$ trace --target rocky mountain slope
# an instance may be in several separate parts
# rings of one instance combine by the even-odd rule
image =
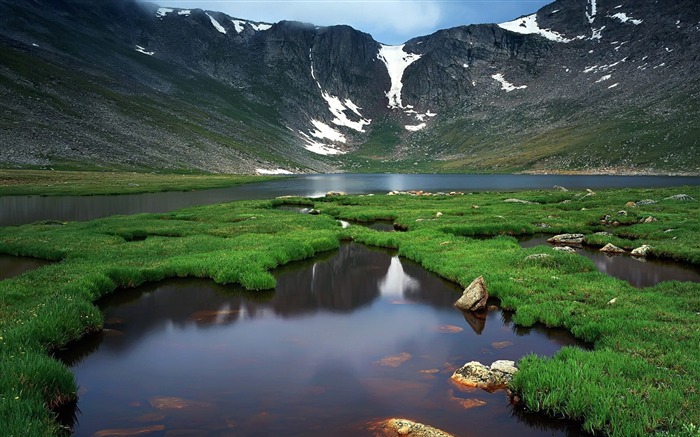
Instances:
[[[700,54],[700,11],[695,0],[664,1],[646,0],[557,0],[529,16],[507,23],[463,26],[412,39],[401,46],[383,46],[367,34],[345,26],[320,27],[296,22],[258,23],[212,11],[167,8],[125,0],[0,0],[0,166],[205,170],[219,172],[292,171],[546,171],[700,173]]]

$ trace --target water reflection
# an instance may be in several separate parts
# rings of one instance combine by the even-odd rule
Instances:
[[[187,430],[210,436],[264,434],[297,435],[367,435],[367,422],[378,417],[407,416],[459,435],[562,435],[568,432],[557,423],[530,428],[519,414],[513,414],[504,393],[460,392],[448,380],[455,368],[471,360],[517,359],[530,352],[549,356],[565,344],[574,344],[572,337],[548,338],[545,330],[514,329],[508,315],[495,310],[484,315],[481,335],[475,335],[461,312],[452,306],[462,289],[433,276],[416,264],[398,258],[389,252],[348,244],[322,258],[276,270],[278,285],[274,293],[252,293],[195,279],[168,281],[118,293],[100,302],[106,317],[105,331],[61,352],[59,357],[72,366],[81,389],[75,436],[88,436],[105,429],[135,429],[158,426],[160,430],[176,435]]]
[[[700,282],[700,268],[686,263],[654,259],[650,259],[633,257],[627,254],[612,254],[601,252],[598,249],[586,246],[572,246],[578,254],[585,256],[593,261],[598,271],[628,282],[632,285],[639,288],[654,286],[660,282],[673,280],[680,281]],[[524,238],[519,242],[520,246],[526,248],[541,245],[550,245],[546,241],[548,237],[537,236]]]

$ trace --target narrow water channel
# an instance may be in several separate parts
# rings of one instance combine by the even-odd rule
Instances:
[[[661,282],[670,280],[694,282],[700,282],[700,267],[680,262],[663,260],[651,258],[635,257],[628,254],[612,254],[600,252],[598,248],[587,246],[572,246],[578,254],[591,259],[599,271],[608,275],[628,282],[635,287],[640,288],[653,286]],[[547,241],[548,236],[536,236],[534,237],[525,237],[519,241],[520,246],[526,248],[542,245],[551,246]]]
[[[576,343],[566,331],[516,328],[507,314],[495,309],[482,319],[463,314],[452,306],[462,289],[431,274],[417,264],[401,259],[389,252],[348,243],[337,250],[314,260],[286,266],[275,272],[278,284],[274,292],[249,292],[196,279],[173,280],[118,292],[99,303],[107,320],[104,333],[87,338],[61,353],[60,358],[74,369],[80,389],[74,427],[74,436],[108,435],[105,430],[152,431],[146,436],[199,435],[207,436],[252,435],[320,435],[347,436],[368,435],[368,421],[400,416],[428,424],[457,435],[506,436],[577,435],[578,427],[567,422],[527,416],[513,409],[503,391],[462,390],[449,381],[454,370],[468,361],[516,360],[526,354],[551,355],[563,346]]]

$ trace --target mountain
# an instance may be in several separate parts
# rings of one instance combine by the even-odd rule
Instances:
[[[700,173],[700,11],[695,0],[662,1],[650,0],[557,0],[534,13],[507,23],[460,26],[413,39],[400,46],[383,46],[367,34],[346,26],[321,27],[297,22],[259,23],[213,11],[168,8],[126,0],[0,0],[0,166],[11,167],[109,168],[250,173],[260,170],[302,172],[369,171],[507,172]]]

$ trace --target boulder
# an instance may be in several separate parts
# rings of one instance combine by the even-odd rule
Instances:
[[[629,207],[633,208],[637,207],[637,205],[636,203],[632,201],[628,201],[625,205],[625,207]]]
[[[604,252],[611,253],[623,253],[626,251],[625,250],[614,245],[610,243],[608,243],[598,251]]]
[[[478,387],[488,391],[506,388],[517,370],[513,361],[505,360],[499,360],[492,363],[490,367],[475,361],[469,362],[454,372],[451,378],[455,383],[471,387]]]
[[[642,223],[648,224],[651,223],[658,221],[655,217],[651,216],[649,216],[639,221]]]
[[[308,212],[308,214],[313,215],[318,215],[322,212],[320,210],[316,209],[310,209]]]
[[[555,250],[567,253],[576,253],[576,250],[569,246],[560,246],[552,248]]]
[[[631,255],[636,256],[644,257],[648,255],[650,252],[652,248],[651,246],[645,244],[632,250]]]
[[[340,196],[344,196],[348,194],[347,193],[340,191],[328,191],[325,196],[328,197]]]
[[[547,240],[547,242],[555,244],[582,244],[585,238],[584,234],[560,234],[552,237]]]
[[[475,311],[480,310],[486,307],[486,303],[489,296],[487,290],[483,277],[484,276],[479,276],[478,278],[474,279],[470,285],[464,290],[463,294],[454,304],[457,308],[468,311]]]
[[[567,192],[569,190],[564,187],[559,185],[555,185],[554,184],[553,189],[558,190],[563,192]]]
[[[651,199],[644,199],[637,202],[635,203],[639,206],[650,205],[656,204],[657,202]]]
[[[509,203],[530,204],[536,204],[536,202],[533,202],[525,200],[513,198],[508,198],[510,199],[505,199],[504,202]]]
[[[685,194],[679,194],[671,196],[665,198],[664,200],[674,200],[687,201],[691,201],[695,200],[694,198]]]
[[[552,255],[544,253],[536,253],[538,254],[533,254],[526,257],[525,260],[533,260],[550,258],[553,256]]]
[[[393,418],[386,420],[377,422],[373,422],[369,424],[370,435],[379,437],[382,436],[388,437],[401,436],[426,437],[454,437],[453,435],[433,427],[406,419],[400,418]]]
[[[435,215],[435,217],[439,217],[438,218],[442,216],[444,214],[441,212],[437,212]]]

